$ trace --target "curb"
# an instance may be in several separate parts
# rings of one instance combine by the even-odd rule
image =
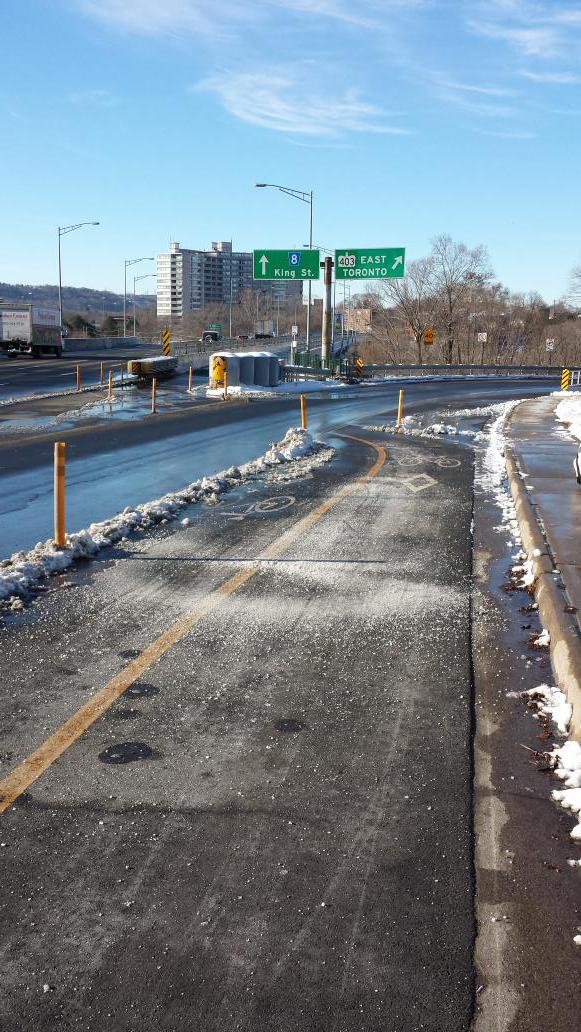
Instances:
[[[551,660],[556,679],[572,708],[572,717],[568,737],[581,742],[581,636],[577,622],[571,614],[566,612],[567,602],[564,585],[553,563],[549,544],[541,528],[525,487],[512,446],[507,446],[505,450],[505,462],[512,495],[514,502],[524,550],[532,564],[535,578],[534,589],[543,626],[549,631]]]

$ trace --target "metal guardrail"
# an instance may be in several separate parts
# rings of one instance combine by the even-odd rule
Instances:
[[[367,378],[377,375],[383,376],[387,374],[401,377],[418,376],[450,375],[473,376],[534,375],[554,377],[560,377],[562,372],[562,366],[525,366],[477,365],[409,365],[369,364],[364,367],[363,375]]]

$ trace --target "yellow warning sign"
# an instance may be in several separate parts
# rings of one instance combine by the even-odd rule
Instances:
[[[211,359],[211,384],[213,388],[219,388],[224,386],[225,380],[225,376],[227,369],[227,360],[225,357],[217,355],[213,355]]]
[[[362,358],[357,358],[355,362],[355,367],[356,375],[360,376],[364,376],[364,362]]]
[[[167,357],[171,356],[172,352],[171,346],[172,340],[172,334],[171,330],[167,329],[162,332],[162,351],[163,355]]]
[[[564,369],[562,375],[561,386],[561,390],[566,391],[570,389],[572,380],[572,372],[568,369]]]
[[[433,328],[429,328],[425,331],[424,338],[424,345],[434,345],[436,337],[436,332]]]

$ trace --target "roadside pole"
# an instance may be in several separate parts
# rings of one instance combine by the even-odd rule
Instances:
[[[332,322],[332,299],[333,261],[331,257],[326,257],[323,264],[324,270],[323,318],[322,327],[322,340],[321,357],[323,366],[329,367],[329,362],[331,350]]]
[[[307,430],[308,428],[307,398],[305,394],[301,394],[300,398],[301,402],[301,421],[303,430]]]
[[[404,389],[400,389],[399,394],[397,425],[398,429],[403,427],[404,413]]]

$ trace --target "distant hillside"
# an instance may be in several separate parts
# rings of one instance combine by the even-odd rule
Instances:
[[[88,288],[63,287],[63,310],[70,312],[88,313],[99,315],[104,313],[118,314],[123,312],[123,296],[109,291],[100,291]],[[58,285],[42,285],[10,284],[0,282],[0,301],[9,302],[20,302],[58,305]],[[156,304],[156,295],[142,295],[136,297],[137,307],[145,308]],[[128,304],[132,304],[133,298],[128,292]]]

